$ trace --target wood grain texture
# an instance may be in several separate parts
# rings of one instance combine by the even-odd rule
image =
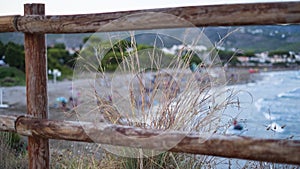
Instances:
[[[242,4],[211,5],[205,6],[197,6],[154,9],[129,11],[106,13],[74,15],[70,15],[26,16],[19,16],[16,23],[17,30],[21,32],[42,33],[74,33],[99,32],[104,32],[130,30],[153,29],[187,27],[194,25],[195,26],[223,26],[246,25],[262,25],[285,24],[300,24],[300,2],[279,2],[275,3],[264,3]],[[0,27],[0,32],[16,31],[10,24],[9,26],[10,21],[1,21],[0,19],[2,25],[8,25],[8,28],[4,28]],[[117,22],[113,23],[109,26],[106,25],[122,17],[122,22]],[[178,17],[177,19],[170,19],[170,15]],[[130,15],[135,15],[135,17],[127,18],[125,17]],[[157,15],[161,13],[168,15]],[[190,22],[190,24],[183,21],[184,20]]]
[[[179,142],[173,147],[169,151],[175,152],[180,152],[196,154],[211,155],[225,157],[264,161],[293,164],[300,164],[300,140],[287,140],[265,139],[235,136],[221,135],[214,135],[208,138],[202,135],[192,134],[188,134],[174,131],[165,133],[161,133],[164,131],[137,128],[125,126],[103,124],[96,124],[88,122],[60,121],[33,118],[22,116],[18,118],[7,116],[0,116],[0,126],[0,130],[4,131],[8,128],[16,128],[15,132],[25,136],[36,137],[34,138],[41,137],[45,139],[58,139],[74,141],[89,142],[94,142],[113,145],[143,148],[158,150],[165,150],[164,146],[175,142]],[[159,135],[159,141],[150,140]],[[1,124],[4,120],[6,125]],[[180,143],[177,139],[181,139]]]
[[[12,132],[16,132],[15,127],[15,123],[17,120],[17,116],[12,116],[0,115],[0,131]]]
[[[47,119],[48,113],[48,106],[47,83],[47,65],[46,52],[45,35],[37,33],[25,33],[25,39],[24,43],[25,47],[25,58],[26,80],[26,93],[27,109],[27,113],[32,116],[39,119]],[[28,145],[29,167],[31,169],[49,168],[49,144],[48,139],[35,136],[29,136],[28,139]],[[45,15],[45,8],[43,4],[24,4],[24,15]]]
[[[11,16],[0,16],[0,28],[1,32],[14,32],[18,31],[15,26],[16,26],[16,22],[18,21],[16,21],[19,16],[20,15],[13,15]]]
[[[21,135],[33,137],[41,137],[47,139],[57,139],[86,142],[94,142],[104,144],[141,148],[163,151],[168,151],[186,153],[208,155],[253,160],[292,164],[296,164],[300,165],[300,140],[289,140],[263,139],[247,137],[223,135],[215,135],[208,137],[202,135],[175,131],[166,132],[157,130],[137,128],[126,126],[114,125],[101,123],[97,124],[89,122],[61,121],[31,118],[22,116],[22,117],[17,118],[15,131]],[[176,145],[170,149],[163,148],[167,145]],[[0,119],[3,118],[14,120],[0,115]],[[0,124],[0,130],[4,130],[3,129]],[[14,124],[10,122],[9,124]]]

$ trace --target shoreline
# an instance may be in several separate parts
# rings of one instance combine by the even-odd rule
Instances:
[[[26,114],[26,90],[25,86],[14,86],[12,87],[2,87],[3,91],[3,104],[8,104],[10,108],[0,108],[0,114],[5,115],[13,115]],[[69,98],[71,94],[70,89],[72,85],[73,81],[63,81],[55,83],[48,83],[48,92],[49,114],[49,119],[64,119],[70,117],[66,117],[66,114],[70,114],[63,111],[61,108],[57,107],[57,103],[56,98],[61,97]],[[277,69],[279,68],[273,69],[263,69],[255,73],[249,73],[249,68],[230,67],[225,69],[226,81],[228,86],[234,85],[252,83],[261,80],[262,76],[261,73],[269,72],[288,71],[296,71],[300,69]]]
[[[261,80],[261,73],[273,72],[286,71],[296,71],[300,70],[300,66],[296,66],[298,67],[287,67],[289,68],[281,67],[230,67],[226,69],[225,70],[226,74],[226,78],[228,82],[228,85],[234,85],[239,84],[252,83]],[[253,72],[251,73],[249,72],[252,68]]]

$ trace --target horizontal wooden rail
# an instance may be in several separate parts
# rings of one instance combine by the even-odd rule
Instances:
[[[104,124],[97,124],[86,122],[64,121],[44,120],[22,116],[17,117],[0,115],[0,131],[13,131],[25,136],[41,137],[43,138],[58,139],[87,142],[94,142],[113,145],[151,149],[156,150],[162,150],[165,145],[176,142],[179,138],[183,138],[176,146],[169,150],[173,152],[180,152],[196,154],[210,155],[235,158],[264,161],[293,164],[300,164],[300,140],[286,140],[264,139],[237,136],[215,135],[208,138],[195,134],[188,134],[176,131],[161,133],[162,131],[114,125]],[[158,142],[148,140],[153,136],[156,136],[161,134],[162,139]],[[93,140],[89,135],[93,135]]]
[[[15,27],[16,23],[16,18],[17,18],[21,15],[14,15],[12,16],[0,16],[0,32],[13,32],[17,31],[17,28]]]
[[[262,25],[285,24],[296,24],[300,23],[300,2],[280,2],[276,3],[264,3],[242,4],[213,5],[207,6],[199,6],[183,7],[141,10],[107,13],[74,15],[59,15],[37,16],[33,15],[29,16],[6,16],[0,17],[0,32],[16,32],[39,33],[70,33],[103,32],[130,30],[152,29],[167,28],[189,27],[186,22],[182,22],[182,18],[187,21],[196,26],[223,26],[246,25]],[[136,18],[124,19],[122,24],[117,23],[115,26],[105,27],[105,25],[117,19],[133,14],[137,14]],[[173,15],[179,17],[179,19],[173,19],[166,15],[163,18],[162,15],[153,15],[154,18],[149,19],[143,14],[144,12],[163,13]]]

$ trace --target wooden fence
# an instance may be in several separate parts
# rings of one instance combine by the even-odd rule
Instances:
[[[27,93],[27,111],[28,115],[14,116],[8,116],[0,115],[0,131],[16,132],[29,138],[29,168],[33,169],[38,168],[49,168],[49,144],[48,139],[57,139],[99,143],[132,147],[145,148],[156,150],[161,150],[164,144],[172,143],[179,138],[185,136],[178,144],[168,151],[198,154],[210,155],[235,158],[293,164],[300,164],[300,140],[287,140],[261,139],[237,136],[215,135],[209,138],[195,134],[188,134],[174,131],[165,134],[162,143],[136,142],[134,138],[154,136],[162,132],[158,130],[152,130],[104,124],[100,129],[91,123],[82,123],[71,121],[55,121],[47,119],[48,110],[47,91],[47,87],[45,33],[80,33],[100,31],[106,32],[111,31],[170,28],[187,27],[182,22],[170,20],[163,17],[137,23],[132,20],[127,20],[122,27],[110,27],[107,29],[104,25],[118,18],[132,14],[138,14],[144,12],[159,12],[173,15],[186,20],[197,26],[218,26],[251,25],[296,24],[300,24],[300,2],[284,2],[280,3],[265,3],[243,4],[200,6],[169,8],[94,14],[74,15],[63,15],[59,16],[51,15],[45,15],[44,4],[24,4],[24,16],[0,16],[0,32],[23,32],[25,36],[26,91]],[[88,136],[85,131],[97,134],[97,139],[91,140]],[[121,133],[125,136],[115,139],[117,133]],[[131,139],[127,139],[129,135]]]

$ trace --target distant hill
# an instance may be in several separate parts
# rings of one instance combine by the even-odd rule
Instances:
[[[237,48],[247,50],[263,51],[274,50],[291,50],[295,51],[300,52],[300,25],[290,25],[288,26],[258,26],[236,27],[230,27],[232,28],[224,27],[210,27],[205,30],[205,34],[213,41],[217,41],[220,37],[224,37],[229,32],[234,31],[229,37],[225,39],[223,46],[226,48]]]
[[[49,46],[59,43],[63,43],[67,46],[65,47],[78,47],[83,44],[83,39],[92,35],[93,34],[47,34],[46,38],[47,42],[48,47]],[[24,37],[23,33],[0,33],[0,41],[2,41],[4,43],[10,42],[11,41],[15,43],[22,44],[24,43]]]
[[[231,34],[223,41],[222,46],[226,48],[226,49],[235,48],[246,50],[262,51],[273,50],[290,50],[300,52],[300,25],[289,25],[285,26],[254,26],[232,27],[208,27],[204,28],[204,32],[213,44],[215,44],[218,42],[229,33]],[[93,34],[47,34],[47,44],[52,45],[58,43],[64,43],[68,47],[79,47],[83,45],[83,39],[92,35]],[[0,40],[5,43],[12,41],[16,43],[23,43],[24,38],[22,33],[0,33]],[[170,39],[168,39],[168,43],[163,45],[169,47],[174,44],[178,44],[178,41]],[[147,44],[147,38],[140,36],[138,41],[142,41]],[[176,31],[172,32],[176,34]]]

